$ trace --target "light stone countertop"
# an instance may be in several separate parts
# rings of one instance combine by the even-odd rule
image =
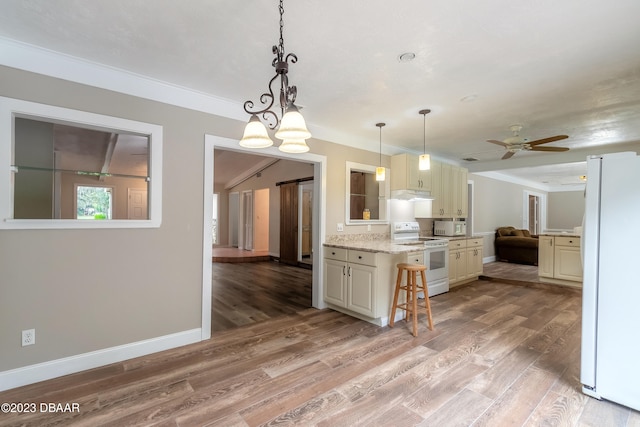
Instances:
[[[362,240],[356,240],[334,241],[324,243],[324,247],[332,247],[346,249],[352,249],[370,252],[397,254],[416,252],[424,249],[424,241],[405,241],[401,244],[394,240],[386,239]],[[434,236],[443,240],[460,240],[481,238],[484,236],[456,236],[454,237]]]
[[[539,236],[543,236],[562,237],[567,237],[578,238],[582,236],[579,234],[567,232],[555,232],[553,233],[541,233],[537,235]]]
[[[360,241],[348,241],[340,242],[324,243],[324,247],[332,247],[346,249],[354,249],[369,252],[381,253],[398,254],[416,252],[424,249],[424,242],[417,241],[413,242],[403,242],[406,244],[398,244],[397,242],[390,240],[362,240]]]

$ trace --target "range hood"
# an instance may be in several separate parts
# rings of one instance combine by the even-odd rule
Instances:
[[[400,190],[392,190],[390,199],[401,200],[417,201],[422,200],[433,200],[434,198],[429,191],[424,191],[405,189]]]

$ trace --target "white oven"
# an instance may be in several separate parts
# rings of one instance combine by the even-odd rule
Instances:
[[[436,295],[449,291],[448,265],[449,257],[448,240],[437,237],[430,237],[420,238],[419,233],[419,224],[416,222],[396,222],[391,225],[391,236],[392,240],[402,242],[419,244],[421,242],[424,246],[424,264],[427,268],[426,275],[430,297]]]

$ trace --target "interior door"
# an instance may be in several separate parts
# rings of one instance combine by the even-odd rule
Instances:
[[[243,191],[242,195],[243,201],[242,207],[243,213],[243,244],[242,248],[245,250],[253,250],[253,219],[254,221],[253,212],[253,192],[250,190],[246,191]]]
[[[300,258],[308,257],[311,255],[312,241],[312,185],[301,185],[301,223],[300,232],[301,236],[300,253]]]
[[[284,183],[280,185],[280,263],[298,265],[298,183],[294,182],[292,183]]]
[[[148,204],[147,189],[129,188],[128,201],[128,219],[144,220],[148,219],[147,208]]]

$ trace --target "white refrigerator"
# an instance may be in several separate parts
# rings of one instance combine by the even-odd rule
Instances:
[[[640,339],[637,334],[640,329],[640,194],[640,159],[635,152],[627,152],[588,157],[587,164],[586,202],[582,241],[583,245],[583,297],[581,363],[581,381],[584,393],[595,398],[609,400],[640,411]]]

